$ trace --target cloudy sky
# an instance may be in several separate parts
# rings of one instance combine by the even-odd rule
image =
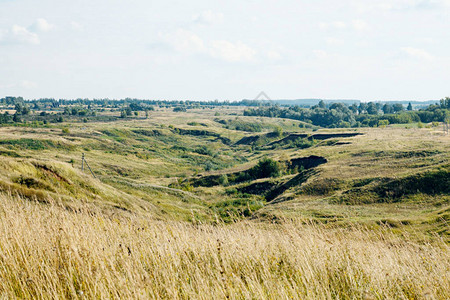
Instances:
[[[0,0],[0,97],[11,95],[33,98],[47,97],[62,98],[116,98],[133,97],[149,99],[236,100],[254,98],[262,90],[274,99],[316,98],[378,100],[416,100],[439,99],[450,95],[450,0],[320,0],[312,1],[290,0],[229,0],[225,1],[203,0],[182,1],[178,0]]]

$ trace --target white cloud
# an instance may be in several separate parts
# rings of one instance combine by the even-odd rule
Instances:
[[[410,47],[404,47],[400,49],[401,56],[409,58],[422,60],[426,60],[428,61],[433,60],[434,57],[431,54],[424,50]]]
[[[75,30],[79,31],[83,29],[83,25],[80,24],[80,23],[73,21],[72,22],[71,20],[70,25],[73,30]]]
[[[331,24],[334,28],[339,29],[344,29],[348,26],[347,25],[345,22],[339,21],[335,21],[337,22],[334,22]]]
[[[336,38],[332,37],[327,37],[326,39],[325,37],[325,41],[328,45],[332,45],[335,46],[344,44],[344,41],[341,39]]]
[[[29,28],[29,30],[33,32],[47,32],[53,29],[55,27],[46,20],[42,18],[38,18]]]
[[[251,61],[255,59],[256,51],[250,47],[241,42],[234,43],[226,40],[219,40],[205,41],[195,33],[191,31],[183,29],[179,29],[174,32],[163,34],[160,33],[160,37],[164,43],[168,45],[176,51],[184,55],[191,55],[200,54],[207,55],[212,57],[230,62],[234,62]]]
[[[39,36],[35,33],[29,31],[24,27],[22,27],[18,25],[13,25],[11,32],[12,37],[17,41],[20,42],[34,44],[38,44],[40,43]]]
[[[223,21],[224,17],[225,16],[221,13],[216,13],[210,10],[206,10],[208,11],[204,11],[198,15],[194,17],[194,22],[197,23],[206,25],[210,25],[215,23],[219,23]]]
[[[0,44],[31,44],[35,45],[40,44],[39,32],[47,32],[53,29],[54,26],[46,21],[45,19],[39,18],[31,25],[27,28],[16,24],[7,30],[0,30]]]
[[[267,51],[266,55],[268,59],[273,60],[278,60],[282,59],[282,56],[278,51],[272,50],[268,51]]]
[[[363,20],[357,19],[359,20],[353,20],[352,22],[352,26],[355,30],[360,31],[364,31],[368,29],[369,27],[367,23]]]
[[[326,51],[322,50],[314,50],[313,53],[316,58],[320,59],[324,59],[329,57],[329,55]]]
[[[206,49],[203,40],[199,36],[192,32],[184,29],[179,29],[174,32],[166,34],[160,34],[160,36],[164,42],[168,44],[172,47],[177,51],[186,54],[202,53],[206,51]]]
[[[219,41],[212,41],[211,46],[210,53],[212,57],[219,58],[229,62],[233,62],[252,61],[254,60],[256,55],[256,51],[250,47],[246,45],[241,42],[234,43],[224,40]]]
[[[5,30],[2,32],[0,32],[0,43],[3,44],[33,44],[35,45],[40,43],[39,37],[36,33],[30,32],[27,28],[17,25],[13,25],[10,30]]]
[[[329,24],[325,22],[320,22],[318,25],[319,28],[323,30],[324,30],[329,28]]]
[[[339,29],[341,30],[347,28],[347,24],[345,22],[341,21],[336,21],[334,22],[328,22],[330,23],[324,22],[320,22],[318,25],[319,28],[323,30],[334,29]]]

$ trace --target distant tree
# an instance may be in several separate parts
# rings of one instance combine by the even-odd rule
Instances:
[[[440,100],[440,107],[443,109],[450,109],[450,97],[446,97],[446,98]]]
[[[8,112],[7,111],[3,114],[4,115],[0,114],[0,124],[5,124],[10,122],[10,117]]]
[[[24,105],[22,108],[22,112],[21,110],[22,115],[26,115],[30,114],[31,110],[30,109],[27,105]]]
[[[13,117],[13,121],[18,123],[21,122],[22,122],[22,121],[19,114],[16,112]]]
[[[402,104],[398,103],[394,104],[393,107],[394,112],[397,112],[395,113],[399,112],[404,111],[404,106]]]
[[[360,114],[364,114],[362,113],[366,112],[367,106],[367,104],[363,102],[361,102],[358,108],[358,113]]]
[[[384,113],[385,114],[389,114],[393,113],[394,110],[393,109],[392,105],[391,105],[387,103],[383,105],[382,109]]]
[[[380,111],[382,107],[382,103],[378,102],[376,102],[375,105],[377,109],[377,111]]]
[[[410,101],[407,107],[407,110],[410,111],[414,110],[413,109],[411,102]]]
[[[373,115],[379,114],[378,113],[378,109],[374,102],[369,102],[366,109],[368,113],[368,114]]]
[[[320,100],[318,104],[318,107],[322,108],[326,108],[326,103],[322,100]]]
[[[126,116],[131,116],[132,114],[132,109],[129,107],[128,106],[125,110]]]

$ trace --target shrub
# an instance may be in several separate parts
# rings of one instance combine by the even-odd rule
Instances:
[[[384,120],[380,120],[378,121],[378,125],[379,127],[383,127],[383,128],[387,126],[388,124],[389,126],[389,120],[385,119]]]
[[[281,137],[283,134],[283,130],[280,126],[276,126],[273,132],[276,137]]]
[[[250,170],[249,171],[251,177],[256,179],[259,178],[277,177],[281,175],[282,168],[280,163],[272,159],[268,158],[264,158],[260,160],[259,160],[258,164]]]
[[[224,186],[228,185],[229,181],[228,180],[228,176],[225,174],[224,174],[220,176],[218,180],[219,183]]]

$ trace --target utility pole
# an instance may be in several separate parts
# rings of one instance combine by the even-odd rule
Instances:
[[[82,155],[82,166],[81,170],[84,171],[84,165],[85,163],[93,177],[96,178],[96,177],[92,170],[88,164],[85,158],[85,154],[83,152]]]

